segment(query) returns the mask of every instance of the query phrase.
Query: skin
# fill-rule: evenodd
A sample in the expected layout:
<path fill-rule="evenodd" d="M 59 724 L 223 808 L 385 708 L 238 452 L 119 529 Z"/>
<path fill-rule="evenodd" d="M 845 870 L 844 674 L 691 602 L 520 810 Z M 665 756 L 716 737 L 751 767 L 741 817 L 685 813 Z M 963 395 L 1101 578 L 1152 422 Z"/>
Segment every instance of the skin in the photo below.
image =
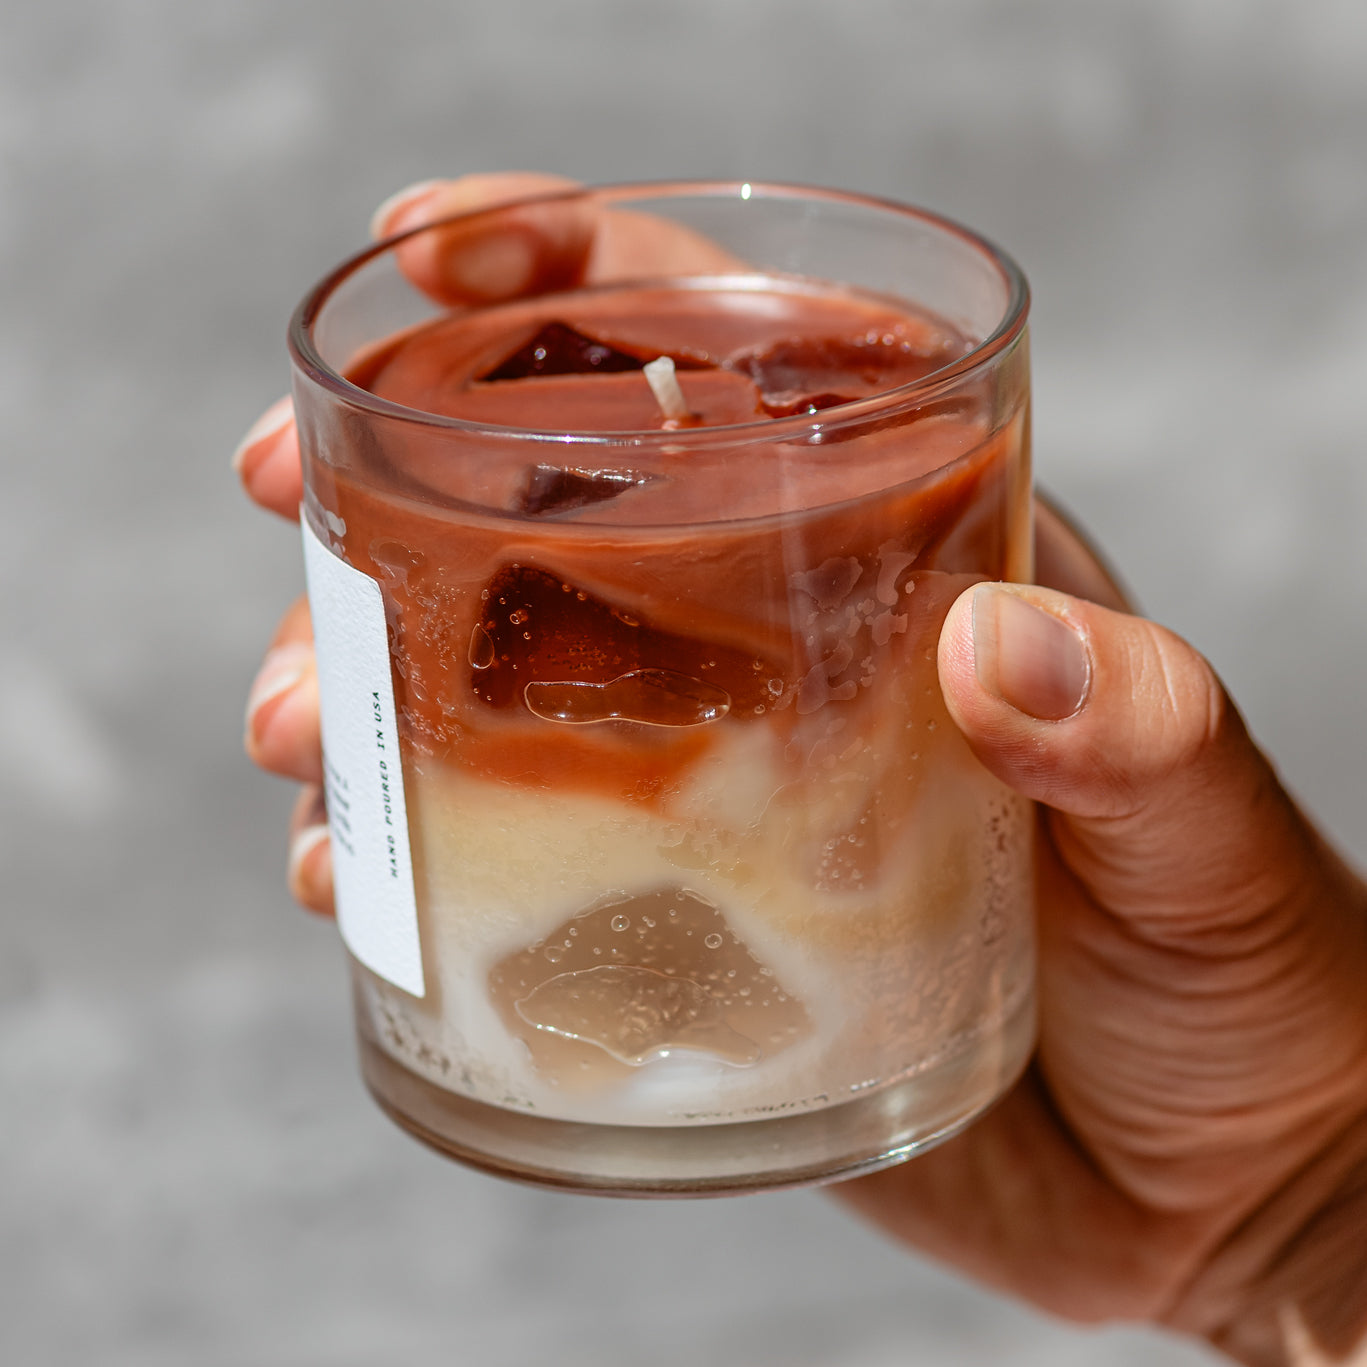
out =
<path fill-rule="evenodd" d="M 1349 1362 L 1367 1326 L 1367 938 L 1367 889 L 1294 805 L 1205 659 L 1177 636 L 1130 613 L 1113 577 L 1062 517 L 1042 504 L 1036 524 L 1040 586 L 976 586 L 956 601 L 941 632 L 938 672 L 950 712 L 985 766 L 1040 805 L 1041 1040 L 1034 1065 L 1015 1090 L 971 1130 L 911 1163 L 835 1188 L 836 1197 L 892 1235 L 990 1285 L 1073 1321 L 1141 1320 L 1183 1328 L 1249 1364 Z M 506 297 L 548 279 L 601 280 L 620 270 L 715 263 L 715 247 L 651 219 L 570 209 L 531 214 L 518 252 L 501 254 L 467 225 L 404 267 L 421 287 L 451 303 Z M 328 914 L 333 890 L 321 799 L 318 706 L 307 605 L 301 599 L 284 614 L 249 702 L 246 751 L 261 768 L 304 784 L 291 827 L 290 890 L 305 907 Z M 515 173 L 430 183 L 381 207 L 373 230 L 387 235 L 459 211 L 573 187 L 561 178 Z M 274 408 L 246 438 L 234 462 L 247 494 L 263 508 L 294 519 L 302 492 L 297 439 L 287 405 Z"/>

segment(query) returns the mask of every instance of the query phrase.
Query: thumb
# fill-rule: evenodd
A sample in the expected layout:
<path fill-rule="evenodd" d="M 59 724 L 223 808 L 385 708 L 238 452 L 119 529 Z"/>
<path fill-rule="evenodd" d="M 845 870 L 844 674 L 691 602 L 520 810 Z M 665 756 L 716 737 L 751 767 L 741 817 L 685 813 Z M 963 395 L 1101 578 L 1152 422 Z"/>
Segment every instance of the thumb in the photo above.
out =
<path fill-rule="evenodd" d="M 1152 623 L 1044 588 L 983 583 L 964 593 L 952 607 L 940 636 L 939 671 L 949 711 L 982 762 L 1008 785 L 1050 807 L 1054 839 L 1066 863 L 1100 905 L 1160 939 L 1185 938 L 1240 924 L 1324 878 L 1327 854 L 1253 743 L 1236 709 L 1206 660 L 1178 636 Z"/>

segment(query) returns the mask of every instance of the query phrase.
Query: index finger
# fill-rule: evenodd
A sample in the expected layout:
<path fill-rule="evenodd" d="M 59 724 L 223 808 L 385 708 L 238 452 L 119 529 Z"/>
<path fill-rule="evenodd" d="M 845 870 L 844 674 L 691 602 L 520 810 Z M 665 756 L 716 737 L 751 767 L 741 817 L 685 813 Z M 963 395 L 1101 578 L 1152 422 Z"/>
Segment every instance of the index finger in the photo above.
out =
<path fill-rule="evenodd" d="M 1121 612 L 1132 613 L 1136 610 L 1132 597 L 1103 555 L 1073 520 L 1045 493 L 1037 493 L 1035 501 L 1035 539 L 1036 581 L 1040 584 Z"/>
<path fill-rule="evenodd" d="M 519 204 L 506 215 L 464 218 L 398 247 L 399 266 L 429 297 L 454 306 L 487 304 L 562 288 L 644 276 L 725 271 L 737 267 L 737 260 L 714 243 L 679 224 L 646 214 L 604 207 L 572 196 L 579 184 L 560 176 L 523 172 L 503 172 L 424 182 L 400 192 L 382 204 L 370 224 L 373 236 L 394 236 L 455 215 L 470 215 L 505 204 Z M 253 425 L 234 455 L 233 464 L 249 497 L 258 505 L 294 521 L 303 491 L 299 449 L 289 398 L 278 401 Z M 570 195 L 521 205 L 534 196 Z"/>
<path fill-rule="evenodd" d="M 459 214 L 458 220 L 396 247 L 400 268 L 417 287 L 439 302 L 455 305 L 479 305 L 616 280 L 682 273 L 697 274 L 736 269 L 738 260 L 715 243 L 669 218 L 604 205 L 574 195 L 582 186 L 562 177 L 537 173 L 511 172 L 467 176 L 455 181 L 426 181 L 392 197 L 376 214 L 371 224 L 375 237 L 395 236 Z M 511 205 L 504 213 L 479 215 L 502 205 Z"/>

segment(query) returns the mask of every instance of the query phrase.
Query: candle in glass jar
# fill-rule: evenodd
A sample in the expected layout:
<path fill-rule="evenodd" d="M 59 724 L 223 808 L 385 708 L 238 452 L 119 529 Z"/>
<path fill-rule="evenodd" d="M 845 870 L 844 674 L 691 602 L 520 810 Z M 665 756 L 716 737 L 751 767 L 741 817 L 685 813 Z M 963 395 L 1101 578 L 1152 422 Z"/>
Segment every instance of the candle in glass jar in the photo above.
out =
<path fill-rule="evenodd" d="M 345 372 L 358 390 L 426 418 L 378 422 L 364 450 L 341 427 L 305 444 L 309 515 L 335 552 L 381 587 L 389 636 L 424 978 L 420 997 L 360 967 L 357 1000 L 372 1076 L 395 1066 L 450 1097 L 552 1121 L 597 1127 L 706 1130 L 826 1112 L 953 1064 L 970 1111 L 1023 1059 L 1030 995 L 1027 811 L 976 764 L 943 709 L 934 660 L 939 626 L 955 595 L 981 577 L 1020 577 L 1027 565 L 1024 406 L 996 412 L 996 389 L 978 381 L 930 387 L 971 355 L 977 342 L 941 317 L 849 288 L 758 273 L 580 290 L 440 317 L 371 345 Z M 660 357 L 672 364 L 676 397 L 651 378 Z"/>

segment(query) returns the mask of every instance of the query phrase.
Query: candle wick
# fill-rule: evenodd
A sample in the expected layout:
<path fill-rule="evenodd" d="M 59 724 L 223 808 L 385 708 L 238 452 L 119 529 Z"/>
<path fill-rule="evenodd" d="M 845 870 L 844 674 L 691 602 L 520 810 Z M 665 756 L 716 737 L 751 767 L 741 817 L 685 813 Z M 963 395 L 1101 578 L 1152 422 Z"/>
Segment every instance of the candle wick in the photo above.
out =
<path fill-rule="evenodd" d="M 676 426 L 696 421 L 696 416 L 690 410 L 678 380 L 674 362 L 670 356 L 662 356 L 644 366 L 644 373 L 668 427 Z"/>

